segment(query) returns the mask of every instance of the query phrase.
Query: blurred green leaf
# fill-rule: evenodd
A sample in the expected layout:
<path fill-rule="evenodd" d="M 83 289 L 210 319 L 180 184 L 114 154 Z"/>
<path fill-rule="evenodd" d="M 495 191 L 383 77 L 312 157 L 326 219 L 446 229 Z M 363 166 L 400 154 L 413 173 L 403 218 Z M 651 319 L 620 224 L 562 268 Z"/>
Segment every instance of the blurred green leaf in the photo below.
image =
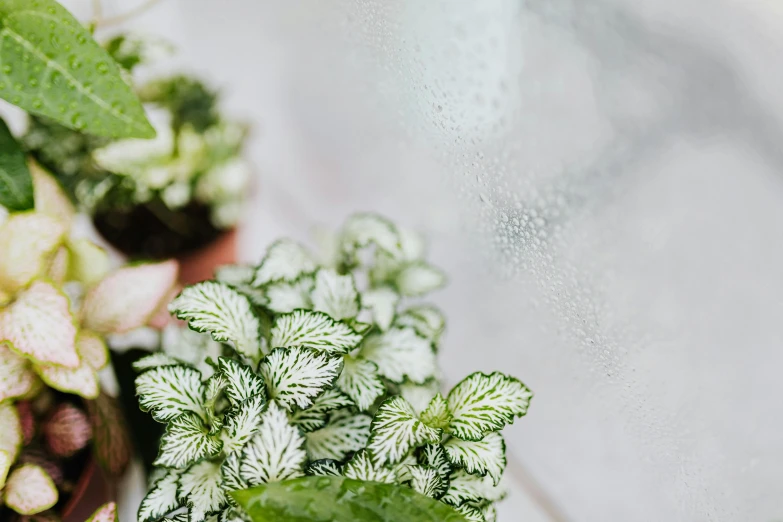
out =
<path fill-rule="evenodd" d="M 31 175 L 27 166 L 25 156 L 17 142 L 10 132 L 4 121 L 0 118 L 0 205 L 12 211 L 20 211 L 32 209 L 34 205 L 34 194 Z"/>

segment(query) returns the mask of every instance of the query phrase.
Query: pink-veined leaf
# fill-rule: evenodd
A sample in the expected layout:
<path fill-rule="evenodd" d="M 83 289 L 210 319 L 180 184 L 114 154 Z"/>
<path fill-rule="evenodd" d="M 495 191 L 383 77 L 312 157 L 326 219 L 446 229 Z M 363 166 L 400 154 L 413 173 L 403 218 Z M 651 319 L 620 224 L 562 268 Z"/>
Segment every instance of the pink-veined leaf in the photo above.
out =
<path fill-rule="evenodd" d="M 116 399 L 102 392 L 96 399 L 86 401 L 90 422 L 92 426 L 94 454 L 102 468 L 111 476 L 118 476 L 123 473 L 129 462 L 132 452 L 132 445 L 125 418 Z"/>
<path fill-rule="evenodd" d="M 32 212 L 25 212 L 12 215 L 0 227 L 0 287 L 8 292 L 13 293 L 27 285 L 35 278 L 43 274 L 47 267 L 48 260 L 51 255 L 63 241 L 66 229 L 60 222 L 53 218 L 44 214 Z"/>
<path fill-rule="evenodd" d="M 47 278 L 59 286 L 61 286 L 66 281 L 69 269 L 69 259 L 68 250 L 64 247 L 60 246 L 57 250 L 50 261 L 47 272 Z"/>
<path fill-rule="evenodd" d="M 35 368 L 43 380 L 51 387 L 61 391 L 75 394 L 87 399 L 92 399 L 98 396 L 100 385 L 96 371 L 108 363 L 108 351 L 102 339 L 95 334 L 87 331 L 80 331 L 77 338 L 77 350 L 81 362 L 77 368 L 67 368 L 55 365 L 40 365 Z"/>
<path fill-rule="evenodd" d="M 32 176 L 34 190 L 35 208 L 37 212 L 45 214 L 56 219 L 66 226 L 70 225 L 75 214 L 75 210 L 73 205 L 59 184 L 54 177 L 35 162 L 29 162 L 29 169 Z"/>
<path fill-rule="evenodd" d="M 54 506 L 58 499 L 58 491 L 52 479 L 43 468 L 34 464 L 26 464 L 13 470 L 7 480 L 5 488 L 5 504 L 18 513 L 24 515 L 31 515 L 39 513 Z"/>
<path fill-rule="evenodd" d="M 80 362 L 76 347 L 76 329 L 70 311 L 68 298 L 50 283 L 37 281 L 18 295 L 16 300 L 0 313 L 0 342 L 7 341 L 13 350 L 42 364 L 54 364 L 69 368 L 77 368 Z"/>
<path fill-rule="evenodd" d="M 28 360 L 12 351 L 6 344 L 0 342 L 0 402 L 7 399 L 20 397 L 24 396 L 34 389 L 37 378 Z"/>
<path fill-rule="evenodd" d="M 122 333 L 145 325 L 157 311 L 163 299 L 168 296 L 177 279 L 178 265 L 176 261 L 171 260 L 166 262 L 144 264 L 122 268 L 110 274 L 86 295 L 82 309 L 82 319 L 84 327 L 99 333 Z"/>
<path fill-rule="evenodd" d="M 97 509 L 86 522 L 118 522 L 117 507 L 115 502 L 108 502 Z"/>
<path fill-rule="evenodd" d="M 29 401 L 17 401 L 15 404 L 23 436 L 23 445 L 26 446 L 31 442 L 35 434 L 36 425 L 34 416 L 31 405 Z"/>
<path fill-rule="evenodd" d="M 85 447 L 89 442 L 92 436 L 92 430 L 87 416 L 84 411 L 68 403 L 64 403 L 59 405 L 45 423 L 43 429 L 46 446 L 53 455 L 60 457 L 69 457 Z"/>
<path fill-rule="evenodd" d="M 92 368 L 98 370 L 104 367 L 108 364 L 109 358 L 108 349 L 102 337 L 94 333 L 84 330 L 79 332 L 77 340 L 77 350 L 83 362 Z"/>

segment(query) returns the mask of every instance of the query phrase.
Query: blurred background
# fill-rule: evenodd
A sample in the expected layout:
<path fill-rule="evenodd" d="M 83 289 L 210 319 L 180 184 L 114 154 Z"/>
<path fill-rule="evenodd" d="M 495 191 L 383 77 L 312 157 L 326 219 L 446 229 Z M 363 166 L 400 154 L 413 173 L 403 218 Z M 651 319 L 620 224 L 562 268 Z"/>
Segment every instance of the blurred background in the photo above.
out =
<path fill-rule="evenodd" d="M 501 521 L 774 521 L 783 517 L 783 405 L 779 378 L 783 365 L 783 157 L 783 6 L 774 0 L 492 0 L 474 1 L 418 0 L 159 0 L 129 21 L 99 31 L 133 30 L 171 40 L 179 52 L 159 65 L 159 72 L 194 71 L 222 92 L 225 111 L 254 125 L 249 151 L 258 178 L 239 236 L 241 259 L 258 262 L 269 242 L 284 234 L 308 241 L 313 225 L 337 226 L 351 212 L 371 209 L 427 234 L 433 261 L 450 273 L 450 286 L 435 297 L 450 319 L 440 362 L 451 385 L 470 371 L 499 369 L 519 376 L 537 393 L 529 414 L 506 431 L 512 494 L 499 509 Z M 144 6 L 142 0 L 102 0 L 104 16 L 112 17 Z M 92 0 L 62 1 L 84 21 L 94 16 Z"/>

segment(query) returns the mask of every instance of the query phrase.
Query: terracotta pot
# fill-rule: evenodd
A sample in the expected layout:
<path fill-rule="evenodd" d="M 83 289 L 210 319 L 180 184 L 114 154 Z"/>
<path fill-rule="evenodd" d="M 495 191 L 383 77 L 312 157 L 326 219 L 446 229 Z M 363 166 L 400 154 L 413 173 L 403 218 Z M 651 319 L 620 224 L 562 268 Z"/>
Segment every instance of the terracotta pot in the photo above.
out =
<path fill-rule="evenodd" d="M 180 264 L 180 281 L 183 285 L 187 285 L 210 279 L 214 276 L 215 269 L 222 265 L 236 263 L 237 259 L 237 230 L 234 229 L 223 234 L 217 239 L 203 248 L 190 254 L 177 258 Z"/>
<path fill-rule="evenodd" d="M 74 489 L 73 493 L 63 509 L 62 516 L 62 522 L 84 522 L 103 504 L 116 498 L 116 492 L 111 484 L 93 458 L 90 458 Z"/>

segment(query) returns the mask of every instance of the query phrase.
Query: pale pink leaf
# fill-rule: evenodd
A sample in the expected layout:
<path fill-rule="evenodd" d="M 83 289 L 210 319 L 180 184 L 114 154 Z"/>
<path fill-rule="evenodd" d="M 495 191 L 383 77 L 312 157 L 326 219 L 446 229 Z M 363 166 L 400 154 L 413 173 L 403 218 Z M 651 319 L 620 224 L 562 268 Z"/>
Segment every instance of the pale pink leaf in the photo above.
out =
<path fill-rule="evenodd" d="M 16 459 L 22 444 L 23 438 L 22 428 L 16 408 L 8 401 L 0 403 L 0 451 L 4 451 L 8 453 L 12 461 Z"/>
<path fill-rule="evenodd" d="M 164 298 L 148 323 L 150 327 L 160 330 L 165 329 L 169 324 L 180 323 L 186 328 L 187 323 L 174 318 L 168 310 L 168 303 L 174 300 L 181 291 L 182 289 L 181 285 L 175 285 L 170 291 L 168 295 Z"/>
<path fill-rule="evenodd" d="M 67 402 L 59 405 L 44 424 L 43 430 L 46 446 L 52 454 L 58 457 L 69 457 L 85 447 L 90 441 L 92 437 L 92 431 L 90 423 L 85 412 Z"/>
<path fill-rule="evenodd" d="M 44 273 L 51 255 L 63 241 L 66 231 L 66 227 L 54 218 L 41 213 L 25 212 L 12 215 L 0 228 L 0 287 L 9 292 L 13 293 L 27 285 L 34 279 Z"/>
<path fill-rule="evenodd" d="M 68 251 L 64 246 L 57 249 L 50 262 L 47 273 L 49 279 L 58 285 L 62 285 L 65 282 L 68 275 L 69 267 L 69 256 Z"/>
<path fill-rule="evenodd" d="M 37 378 L 30 365 L 28 360 L 12 351 L 5 343 L 0 343 L 0 402 L 12 398 L 23 397 L 33 390 L 36 383 Z"/>
<path fill-rule="evenodd" d="M 82 310 L 83 323 L 85 327 L 99 333 L 122 333 L 145 325 L 158 309 L 161 303 L 169 294 L 177 279 L 178 265 L 176 261 L 171 260 L 166 262 L 144 264 L 122 268 L 109 275 L 89 292 L 85 298 Z"/>
<path fill-rule="evenodd" d="M 13 462 L 11 456 L 8 452 L 4 450 L 0 450 L 0 490 L 4 487 L 8 474 L 10 467 Z"/>
<path fill-rule="evenodd" d="M 95 369 L 85 362 L 80 365 L 76 368 L 67 368 L 62 366 L 52 365 L 39 365 L 36 369 L 43 381 L 51 387 L 67 393 L 72 393 L 88 399 L 93 399 L 99 395 L 99 382 Z"/>
<path fill-rule="evenodd" d="M 79 332 L 77 339 L 77 351 L 82 361 L 94 369 L 98 370 L 104 367 L 108 364 L 109 358 L 108 350 L 103 338 L 96 334 L 85 330 Z"/>
<path fill-rule="evenodd" d="M 65 225 L 69 226 L 75 214 L 75 209 L 67 196 L 59 184 L 51 174 L 46 171 L 34 162 L 30 162 L 29 169 L 31 173 L 33 182 L 35 199 L 35 207 L 36 211 L 53 217 Z"/>
<path fill-rule="evenodd" d="M 118 522 L 117 511 L 117 507 L 115 502 L 108 502 L 97 509 L 93 514 L 86 522 Z"/>
<path fill-rule="evenodd" d="M 80 363 L 76 348 L 76 329 L 69 308 L 68 298 L 50 283 L 37 281 L 18 295 L 16 300 L 0 313 L 0 342 L 7 341 L 16 352 L 30 358 L 39 363 L 60 365 L 69 368 L 77 368 Z"/>
<path fill-rule="evenodd" d="M 5 504 L 18 513 L 24 515 L 32 515 L 53 507 L 58 501 L 58 491 L 52 479 L 41 467 L 34 464 L 26 464 L 15 469 L 8 477 L 5 489 Z"/>

